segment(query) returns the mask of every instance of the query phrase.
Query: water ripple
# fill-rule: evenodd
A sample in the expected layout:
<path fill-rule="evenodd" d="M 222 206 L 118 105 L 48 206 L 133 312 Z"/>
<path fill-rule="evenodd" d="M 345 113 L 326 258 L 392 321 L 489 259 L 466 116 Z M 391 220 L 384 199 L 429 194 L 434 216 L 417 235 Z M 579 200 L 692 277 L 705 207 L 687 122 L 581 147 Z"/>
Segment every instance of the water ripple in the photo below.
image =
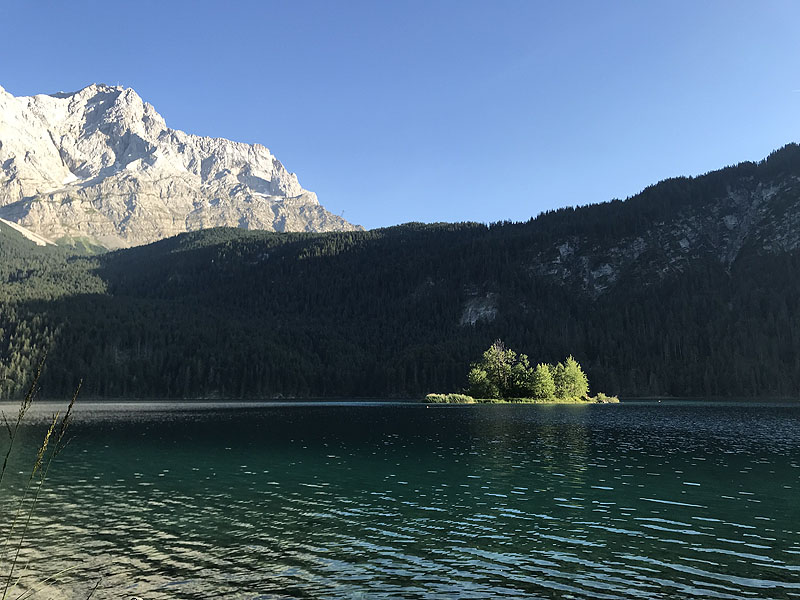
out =
<path fill-rule="evenodd" d="M 95 600 L 137 595 L 148 600 L 204 598 L 394 598 L 401 599 L 502 598 L 644 599 L 757 597 L 767 600 L 800 597 L 800 517 L 794 492 L 800 483 L 800 410 L 770 407 L 466 407 L 430 412 L 411 407 L 250 407 L 152 408 L 128 406 L 78 413 L 73 444 L 57 466 L 34 515 L 22 557 L 31 565 L 21 581 L 22 590 L 61 568 L 75 568 L 46 589 L 49 599 L 84 597 L 99 579 Z M 20 462 L 5 489 L 20 491 L 27 471 Z M 33 448 L 45 418 L 25 434 Z"/>

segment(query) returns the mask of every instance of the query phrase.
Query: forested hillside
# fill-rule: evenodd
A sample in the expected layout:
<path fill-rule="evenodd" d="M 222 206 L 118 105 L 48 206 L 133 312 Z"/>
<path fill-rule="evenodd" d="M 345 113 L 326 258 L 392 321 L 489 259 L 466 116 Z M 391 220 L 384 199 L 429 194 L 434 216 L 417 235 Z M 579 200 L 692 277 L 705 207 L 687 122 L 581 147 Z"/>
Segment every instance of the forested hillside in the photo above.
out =
<path fill-rule="evenodd" d="M 545 213 L 527 223 L 406 225 L 373 231 L 320 234 L 280 234 L 227 229 L 193 232 L 145 246 L 94 256 L 72 255 L 62 248 L 36 247 L 0 224 L 0 398 L 19 395 L 38 356 L 48 349 L 44 387 L 48 395 L 65 395 L 81 377 L 86 396 L 129 397 L 409 396 L 464 387 L 469 364 L 498 337 L 536 362 L 554 362 L 574 354 L 598 390 L 621 395 L 799 395 L 800 382 L 800 148 L 791 144 L 758 164 L 746 163 L 696 178 L 678 178 L 659 183 L 631 199 Z"/>

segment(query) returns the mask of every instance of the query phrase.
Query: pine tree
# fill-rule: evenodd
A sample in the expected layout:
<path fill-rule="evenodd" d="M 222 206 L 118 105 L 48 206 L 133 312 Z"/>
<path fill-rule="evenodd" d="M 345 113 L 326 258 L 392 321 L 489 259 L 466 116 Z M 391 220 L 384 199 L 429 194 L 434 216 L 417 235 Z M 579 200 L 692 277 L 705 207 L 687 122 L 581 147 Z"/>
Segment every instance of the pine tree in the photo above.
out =
<path fill-rule="evenodd" d="M 511 372 L 511 383 L 509 391 L 510 396 L 515 397 L 530 397 L 532 392 L 531 383 L 533 372 L 527 355 L 523 354 L 519 354 L 516 362 L 512 365 Z"/>
<path fill-rule="evenodd" d="M 548 364 L 539 363 L 532 372 L 530 383 L 531 397 L 540 400 L 546 400 L 554 397 L 556 389 L 552 373 Z"/>
<path fill-rule="evenodd" d="M 565 365 L 560 362 L 554 365 L 548 365 L 548 370 L 550 371 L 554 384 L 554 393 L 556 398 L 563 399 L 567 398 L 566 382 L 565 375 Z"/>
<path fill-rule="evenodd" d="M 477 366 L 473 366 L 468 375 L 468 381 L 469 385 L 468 394 L 476 398 L 500 398 L 500 393 L 498 387 L 490 379 L 486 371 Z"/>
<path fill-rule="evenodd" d="M 588 380 L 579 363 L 570 355 L 566 360 L 563 366 L 562 383 L 562 388 L 563 398 L 576 398 L 588 395 L 589 389 Z"/>

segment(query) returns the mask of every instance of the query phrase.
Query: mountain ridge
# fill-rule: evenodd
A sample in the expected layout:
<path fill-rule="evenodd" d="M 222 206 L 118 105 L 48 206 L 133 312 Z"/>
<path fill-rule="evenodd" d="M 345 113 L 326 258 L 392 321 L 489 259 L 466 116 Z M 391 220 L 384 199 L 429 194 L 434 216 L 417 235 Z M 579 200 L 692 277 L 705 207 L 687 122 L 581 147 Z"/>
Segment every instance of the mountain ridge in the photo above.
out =
<path fill-rule="evenodd" d="M 39 247 L 0 228 L 0 397 L 19 395 L 39 349 L 48 348 L 47 390 L 66 394 L 82 375 L 87 395 L 113 397 L 411 396 L 464 386 L 468 367 L 497 337 L 537 362 L 554 362 L 572 353 L 600 391 L 627 396 L 800 396 L 800 147 L 792 143 L 757 163 L 743 163 L 696 177 L 668 179 L 627 200 L 549 211 L 523 223 L 410 224 L 368 231 L 317 233 L 277 233 L 218 228 L 191 232 L 138 247 L 92 256 L 71 255 L 65 248 Z"/>
<path fill-rule="evenodd" d="M 192 135 L 168 127 L 162 117 L 132 89 L 93 83 L 75 92 L 15 98 L 0 87 L 0 217 L 21 225 L 48 239 L 85 238 L 110 249 L 138 245 L 187 231 L 219 226 L 278 231 L 344 231 L 361 229 L 322 208 L 315 194 L 301 187 L 295 174 L 287 171 L 265 146 Z"/>

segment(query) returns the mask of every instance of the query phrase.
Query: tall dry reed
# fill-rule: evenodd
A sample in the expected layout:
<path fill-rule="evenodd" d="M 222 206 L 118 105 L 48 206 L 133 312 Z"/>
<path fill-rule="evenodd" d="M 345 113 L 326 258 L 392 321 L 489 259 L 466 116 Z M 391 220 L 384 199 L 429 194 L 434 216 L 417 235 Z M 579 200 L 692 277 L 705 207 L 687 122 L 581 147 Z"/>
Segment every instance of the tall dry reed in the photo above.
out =
<path fill-rule="evenodd" d="M 20 568 L 20 558 L 39 499 L 52 463 L 68 443 L 67 435 L 73 416 L 73 410 L 81 385 L 79 384 L 63 416 L 59 411 L 53 415 L 37 452 L 26 483 L 20 496 L 11 502 L 11 511 L 3 513 L 3 517 L 13 514 L 8 529 L 0 542 L 0 600 L 26 600 L 76 566 L 64 569 L 21 591 L 17 590 L 26 568 Z M 39 385 L 44 364 L 44 357 L 37 367 L 28 391 L 22 399 L 15 419 L 9 420 L 4 413 L 1 417 L 8 436 L 0 473 L 0 506 L 8 506 L 9 502 L 3 500 L 3 496 L 9 494 L 1 487 L 13 453 L 18 445 L 18 437 L 26 415 L 40 391 Z"/>

